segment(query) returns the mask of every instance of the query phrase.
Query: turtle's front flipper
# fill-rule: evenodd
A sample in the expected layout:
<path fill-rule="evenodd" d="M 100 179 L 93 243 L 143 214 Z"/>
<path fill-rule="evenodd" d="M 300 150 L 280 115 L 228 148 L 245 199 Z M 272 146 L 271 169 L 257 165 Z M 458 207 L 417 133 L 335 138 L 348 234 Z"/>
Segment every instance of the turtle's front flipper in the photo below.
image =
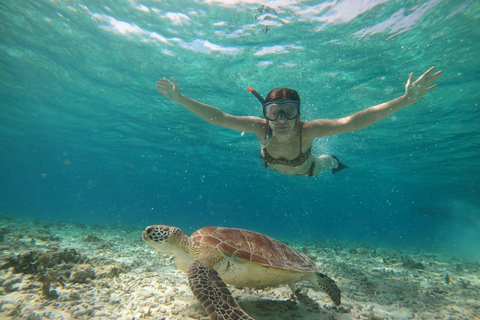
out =
<path fill-rule="evenodd" d="M 188 268 L 188 279 L 189 285 L 193 293 L 208 314 L 211 320 L 255 320 L 241 309 L 233 297 L 226 285 L 215 270 L 204 266 L 198 259 Z"/>
<path fill-rule="evenodd" d="M 338 287 L 333 279 L 322 273 L 317 272 L 315 273 L 311 273 L 307 280 L 314 285 L 317 289 L 326 293 L 331 299 L 335 305 L 341 305 L 341 291 Z"/>

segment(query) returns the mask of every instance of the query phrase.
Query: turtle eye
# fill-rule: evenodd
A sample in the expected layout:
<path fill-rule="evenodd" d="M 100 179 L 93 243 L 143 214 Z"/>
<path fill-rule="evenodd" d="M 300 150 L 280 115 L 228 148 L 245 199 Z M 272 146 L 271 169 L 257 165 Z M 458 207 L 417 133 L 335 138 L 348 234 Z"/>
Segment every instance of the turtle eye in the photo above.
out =
<path fill-rule="evenodd" d="M 152 229 L 154 229 L 150 227 L 146 230 L 146 234 L 151 234 L 152 233 Z"/>

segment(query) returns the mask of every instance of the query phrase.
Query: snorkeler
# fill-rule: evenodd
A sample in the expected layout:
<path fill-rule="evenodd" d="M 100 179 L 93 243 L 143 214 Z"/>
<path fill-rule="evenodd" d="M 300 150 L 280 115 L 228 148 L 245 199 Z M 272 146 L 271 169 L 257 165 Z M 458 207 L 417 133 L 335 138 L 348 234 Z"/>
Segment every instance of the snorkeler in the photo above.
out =
<path fill-rule="evenodd" d="M 416 102 L 429 92 L 435 89 L 437 85 L 429 86 L 442 75 L 442 71 L 434 72 L 436 67 L 432 67 L 415 81 L 413 73 L 409 77 L 405 87 L 405 94 L 398 98 L 360 111 L 343 118 L 335 119 L 317 119 L 310 121 L 300 121 L 300 97 L 296 90 L 285 88 L 278 88 L 271 90 L 264 100 L 253 88 L 247 89 L 259 99 L 263 106 L 264 119 L 253 116 L 234 116 L 209 105 L 194 100 L 182 94 L 176 80 L 172 76 L 172 81 L 165 79 L 160 79 L 156 84 L 160 94 L 181 105 L 205 120 L 212 124 L 236 130 L 255 133 L 260 140 L 262 148 L 261 153 L 265 166 L 271 169 L 287 175 L 296 175 L 313 176 L 327 168 L 332 168 L 332 174 L 348 167 L 340 162 L 337 157 L 326 155 L 317 156 L 312 153 L 312 145 L 315 138 L 329 136 L 364 129 L 407 106 Z"/>

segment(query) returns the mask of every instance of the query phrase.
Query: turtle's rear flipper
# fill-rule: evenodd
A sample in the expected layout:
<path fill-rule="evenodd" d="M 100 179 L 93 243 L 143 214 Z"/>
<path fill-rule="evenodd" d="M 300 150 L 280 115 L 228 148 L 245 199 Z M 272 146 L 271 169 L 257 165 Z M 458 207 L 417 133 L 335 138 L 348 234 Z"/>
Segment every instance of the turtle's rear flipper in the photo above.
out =
<path fill-rule="evenodd" d="M 326 293 L 331 299 L 335 305 L 341 305 L 341 291 L 338 287 L 333 279 L 322 273 L 317 272 L 315 273 L 311 273 L 310 277 L 307 280 L 314 285 L 317 289 Z"/>
<path fill-rule="evenodd" d="M 211 320 L 232 320 L 236 319 L 240 320 L 255 320 L 242 310 L 236 302 L 227 286 L 220 277 L 216 271 L 203 265 L 198 259 L 188 268 L 188 280 L 190 288 L 195 296 L 207 313 Z"/>

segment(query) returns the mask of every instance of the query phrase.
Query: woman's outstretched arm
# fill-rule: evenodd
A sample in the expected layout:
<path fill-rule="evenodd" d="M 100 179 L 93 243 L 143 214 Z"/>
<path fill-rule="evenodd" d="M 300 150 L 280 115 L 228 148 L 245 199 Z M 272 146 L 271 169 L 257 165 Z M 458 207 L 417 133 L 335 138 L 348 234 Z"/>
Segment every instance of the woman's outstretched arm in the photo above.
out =
<path fill-rule="evenodd" d="M 236 130 L 252 132 L 260 136 L 263 135 L 266 129 L 266 121 L 262 118 L 250 116 L 235 116 L 222 111 L 212 106 L 200 102 L 183 95 L 180 91 L 178 82 L 172 77 L 172 81 L 165 79 L 160 79 L 156 84 L 160 94 L 181 105 L 185 108 L 212 124 Z"/>
<path fill-rule="evenodd" d="M 368 108 L 343 118 L 331 120 L 319 119 L 308 122 L 305 128 L 309 135 L 313 135 L 313 137 L 327 136 L 364 129 L 409 105 L 413 104 L 419 100 L 429 92 L 437 88 L 436 84 L 431 86 L 431 84 L 443 74 L 443 71 L 434 72 L 436 67 L 433 67 L 421 75 L 415 82 L 413 73 L 410 75 L 405 87 L 405 94 L 399 98 Z"/>

